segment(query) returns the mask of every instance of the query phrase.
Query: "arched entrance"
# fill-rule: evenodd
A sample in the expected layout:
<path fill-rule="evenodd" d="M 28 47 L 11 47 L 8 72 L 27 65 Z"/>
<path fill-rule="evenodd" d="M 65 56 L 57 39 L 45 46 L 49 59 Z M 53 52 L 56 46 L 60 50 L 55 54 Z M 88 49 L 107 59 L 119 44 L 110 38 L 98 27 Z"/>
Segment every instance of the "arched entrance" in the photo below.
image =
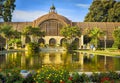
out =
<path fill-rule="evenodd" d="M 31 41 L 30 37 L 28 36 L 26 36 L 25 41 L 25 43 L 30 43 Z"/>
<path fill-rule="evenodd" d="M 78 49 L 79 47 L 79 38 L 75 38 L 74 43 L 75 44 Z"/>
<path fill-rule="evenodd" d="M 60 46 L 63 46 L 65 42 L 66 44 L 67 40 L 64 38 L 63 37 L 60 41 Z"/>
<path fill-rule="evenodd" d="M 53 38 L 52 37 L 49 41 L 49 45 L 51 46 L 55 46 L 56 44 L 56 40 Z"/>
<path fill-rule="evenodd" d="M 45 40 L 42 38 L 41 37 L 38 41 L 39 44 L 45 44 Z"/>

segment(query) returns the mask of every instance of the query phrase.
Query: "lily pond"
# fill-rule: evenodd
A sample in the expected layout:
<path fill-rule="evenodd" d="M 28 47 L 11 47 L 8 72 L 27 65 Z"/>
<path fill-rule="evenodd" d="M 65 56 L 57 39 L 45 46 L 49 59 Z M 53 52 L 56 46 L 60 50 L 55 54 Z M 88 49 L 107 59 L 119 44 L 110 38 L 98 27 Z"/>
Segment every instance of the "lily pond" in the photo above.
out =
<path fill-rule="evenodd" d="M 109 56 L 97 55 L 91 54 L 80 52 L 56 52 L 58 51 L 54 52 L 55 51 L 47 52 L 32 53 L 26 52 L 28 51 L 25 51 L 21 52 L 12 52 L 1 54 L 0 55 L 0 69 L 11 69 L 16 68 L 32 70 L 40 69 L 43 66 L 49 65 L 47 66 L 53 66 L 57 68 L 58 67 L 63 67 L 67 69 L 72 72 L 76 71 L 79 72 L 87 72 L 104 71 L 120 71 L 120 56 Z"/>

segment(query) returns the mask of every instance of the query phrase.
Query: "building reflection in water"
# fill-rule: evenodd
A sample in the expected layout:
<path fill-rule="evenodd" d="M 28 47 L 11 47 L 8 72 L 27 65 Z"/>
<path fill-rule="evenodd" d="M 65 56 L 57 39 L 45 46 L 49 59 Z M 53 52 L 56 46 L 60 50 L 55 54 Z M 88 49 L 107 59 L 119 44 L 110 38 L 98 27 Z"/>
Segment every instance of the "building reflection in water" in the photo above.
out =
<path fill-rule="evenodd" d="M 79 53 L 79 62 L 81 66 L 80 72 L 81 71 L 83 71 L 84 67 L 84 57 L 83 53 Z"/>
<path fill-rule="evenodd" d="M 26 56 L 25 55 L 21 55 L 21 68 L 26 68 Z"/>
<path fill-rule="evenodd" d="M 46 53 L 43 59 L 43 64 L 50 64 L 51 63 L 49 55 L 49 53 Z"/>
<path fill-rule="evenodd" d="M 18 68 L 18 67 L 22 69 L 38 69 L 42 67 L 42 65 L 47 65 L 58 66 L 62 66 L 71 70 L 72 72 L 72 70 L 77 71 L 107 71 L 108 69 L 113 70 L 120 70 L 120 65 L 118 64 L 120 61 L 120 57 L 114 57 L 102 56 L 90 54 L 78 52 L 73 52 L 69 53 L 65 52 L 49 52 L 51 53 L 47 52 L 33 53 L 23 52 L 12 52 L 14 53 L 9 53 L 4 55 L 0 55 L 0 68 Z M 107 66 L 105 65 L 110 64 Z"/>

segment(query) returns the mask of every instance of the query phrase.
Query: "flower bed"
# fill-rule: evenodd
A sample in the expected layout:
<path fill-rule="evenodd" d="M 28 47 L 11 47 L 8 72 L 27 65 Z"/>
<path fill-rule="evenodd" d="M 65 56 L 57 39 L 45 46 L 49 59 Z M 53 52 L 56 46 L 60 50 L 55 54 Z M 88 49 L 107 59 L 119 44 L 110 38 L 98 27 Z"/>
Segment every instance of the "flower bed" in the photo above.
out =
<path fill-rule="evenodd" d="M 91 82 L 100 83 L 120 83 L 120 74 L 115 72 L 110 71 L 112 72 L 102 73 L 94 73 L 90 75 L 90 76 L 84 73 L 80 74 L 77 72 L 71 73 L 70 75 L 69 71 L 65 70 L 67 69 L 59 68 L 55 68 L 50 66 L 46 66 L 42 68 L 36 72 L 37 73 L 33 75 L 33 74 L 30 75 L 26 78 L 22 78 L 22 76 L 20 74 L 20 70 L 13 70 L 5 72 L 2 71 L 0 74 L 0 83 L 87 83 Z"/>

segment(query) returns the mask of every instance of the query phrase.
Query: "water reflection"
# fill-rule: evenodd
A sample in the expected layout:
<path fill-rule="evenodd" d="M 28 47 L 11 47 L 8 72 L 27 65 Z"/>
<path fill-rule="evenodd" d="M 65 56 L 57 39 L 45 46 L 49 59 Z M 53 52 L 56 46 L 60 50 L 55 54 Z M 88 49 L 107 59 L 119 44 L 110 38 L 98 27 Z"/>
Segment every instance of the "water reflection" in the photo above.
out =
<path fill-rule="evenodd" d="M 69 52 L 71 53 L 65 52 L 43 52 L 37 53 L 21 52 L 15 52 L 11 53 L 5 54 L 0 55 L 0 68 L 5 69 L 17 68 L 26 69 L 38 69 L 42 67 L 44 65 L 51 65 L 57 67 L 61 67 L 59 66 L 65 67 L 65 68 L 70 70 L 71 71 L 103 71 L 114 70 L 118 70 L 116 71 L 120 70 L 120 64 L 119 66 L 120 61 L 120 57 L 114 57 L 98 55 L 89 54 L 85 53 L 77 52 Z"/>

